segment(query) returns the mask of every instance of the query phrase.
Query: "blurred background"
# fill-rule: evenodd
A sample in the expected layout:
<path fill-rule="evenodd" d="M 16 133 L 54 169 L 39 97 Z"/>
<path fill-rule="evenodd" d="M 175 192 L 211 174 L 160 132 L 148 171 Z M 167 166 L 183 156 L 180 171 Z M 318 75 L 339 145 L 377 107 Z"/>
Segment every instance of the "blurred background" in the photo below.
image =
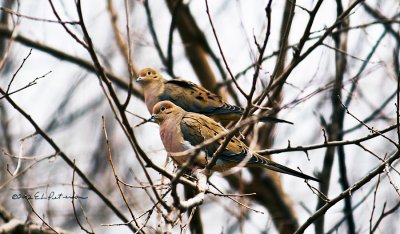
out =
<path fill-rule="evenodd" d="M 398 120 L 400 39 L 400 3 L 396 0 L 344 1 L 259 1 L 229 0 L 207 1 L 199 0 L 87 1 L 32 1 L 0 0 L 0 180 L 0 229 L 7 233 L 27 232 L 28 226 L 43 233 L 63 232 L 126 233 L 293 233 L 330 200 L 363 179 L 362 185 L 313 220 L 305 233 L 399 233 L 400 179 L 398 160 L 385 166 L 385 159 L 398 154 L 399 142 Z M 232 81 L 232 75 L 244 91 L 249 94 L 255 77 L 255 92 L 251 102 L 260 107 L 255 114 L 263 113 L 267 106 L 270 114 L 294 123 L 294 125 L 258 123 L 242 132 L 252 150 L 273 150 L 264 153 L 277 162 L 321 179 L 324 183 L 310 183 L 311 188 L 301 179 L 257 169 L 242 169 L 231 175 L 214 174 L 209 180 L 219 191 L 210 185 L 210 189 L 224 196 L 207 193 L 203 204 L 188 211 L 167 212 L 157 199 L 161 197 L 171 206 L 170 181 L 152 167 L 143 167 L 144 160 L 140 150 L 156 165 L 171 173 L 176 170 L 173 163 L 168 159 L 160 139 L 158 125 L 150 123 L 136 126 L 151 116 L 145 107 L 141 88 L 134 82 L 140 69 L 152 66 L 169 79 L 177 77 L 195 82 L 220 95 L 229 103 L 246 107 L 249 99 L 242 95 Z M 104 77 L 90 52 L 92 48 L 112 86 L 107 86 Z M 178 185 L 181 198 L 195 195 L 193 189 Z M 121 107 L 112 99 L 114 93 L 123 105 L 129 96 L 125 112 L 112 111 Z M 80 19 L 79 10 L 91 42 L 91 46 Z M 377 174 L 373 170 L 381 165 L 386 169 Z M 174 216 L 175 222 L 169 223 L 166 213 Z M 115 174 L 111 166 L 108 145 L 111 152 Z M 118 188 L 115 175 L 119 177 L 122 194 Z M 236 197 L 229 194 L 257 194 Z M 107 145 L 103 126 L 107 132 L 109 144 Z M 82 197 L 71 202 L 73 194 Z M 134 135 L 127 133 L 130 125 Z M 35 129 L 33 122 L 42 130 Z M 370 172 L 371 178 L 364 180 Z"/>

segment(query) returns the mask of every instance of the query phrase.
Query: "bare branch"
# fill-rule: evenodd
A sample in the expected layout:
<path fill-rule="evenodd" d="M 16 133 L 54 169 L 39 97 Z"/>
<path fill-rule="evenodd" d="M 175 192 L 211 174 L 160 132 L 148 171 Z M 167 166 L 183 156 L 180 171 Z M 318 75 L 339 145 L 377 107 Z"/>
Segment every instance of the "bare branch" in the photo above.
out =
<path fill-rule="evenodd" d="M 397 150 L 395 153 L 377 167 L 371 171 L 364 177 L 355 183 L 350 187 L 346 190 L 339 194 L 339 195 L 332 199 L 327 203 L 316 211 L 313 215 L 308 218 L 306 222 L 299 227 L 296 231 L 295 234 L 304 233 L 308 226 L 312 224 L 315 220 L 326 213 L 326 211 L 343 199 L 347 196 L 349 196 L 371 180 L 373 178 L 384 171 L 386 164 L 392 164 L 392 163 L 400 158 L 400 154 Z"/>

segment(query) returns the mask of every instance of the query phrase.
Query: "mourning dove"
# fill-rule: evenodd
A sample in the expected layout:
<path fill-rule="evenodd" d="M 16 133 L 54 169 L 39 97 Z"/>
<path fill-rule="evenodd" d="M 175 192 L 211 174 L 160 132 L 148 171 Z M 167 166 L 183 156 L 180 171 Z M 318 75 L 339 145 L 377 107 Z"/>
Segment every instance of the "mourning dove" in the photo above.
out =
<path fill-rule="evenodd" d="M 189 156 L 179 153 L 190 149 L 217 135 L 229 131 L 221 125 L 205 115 L 186 111 L 169 101 L 161 101 L 154 106 L 152 118 L 160 127 L 160 134 L 164 147 L 168 153 L 179 166 L 188 161 Z M 260 167 L 310 180 L 319 181 L 318 179 L 312 177 L 279 164 L 250 150 L 244 143 L 234 136 L 220 155 L 215 165 L 211 170 L 222 172 L 236 166 L 244 160 L 248 161 L 242 166 L 250 167 Z M 219 139 L 218 141 L 208 145 L 203 148 L 204 154 L 194 160 L 194 164 L 200 168 L 204 168 L 211 158 L 214 153 L 225 139 Z"/>
<path fill-rule="evenodd" d="M 162 75 L 152 68 L 146 68 L 139 71 L 139 76 L 136 81 L 142 85 L 144 92 L 144 99 L 149 112 L 152 112 L 154 105 L 160 101 L 168 100 L 187 111 L 206 115 L 220 122 L 228 122 L 234 120 L 238 120 L 244 112 L 243 108 L 233 105 L 231 105 L 223 101 L 221 97 L 192 82 L 179 79 L 165 80 Z M 260 119 L 262 121 L 292 123 L 288 121 L 275 118 L 273 117 L 267 116 Z"/>

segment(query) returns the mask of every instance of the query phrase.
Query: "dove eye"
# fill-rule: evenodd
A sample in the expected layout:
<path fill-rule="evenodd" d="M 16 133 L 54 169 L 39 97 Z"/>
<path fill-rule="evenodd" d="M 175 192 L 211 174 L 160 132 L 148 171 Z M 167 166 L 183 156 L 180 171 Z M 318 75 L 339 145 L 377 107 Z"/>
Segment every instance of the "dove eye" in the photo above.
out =
<path fill-rule="evenodd" d="M 149 76 L 152 74 L 151 71 L 148 71 L 146 74 Z"/>
<path fill-rule="evenodd" d="M 160 112 L 164 112 L 162 111 L 166 110 L 166 107 L 162 106 L 160 109 Z"/>

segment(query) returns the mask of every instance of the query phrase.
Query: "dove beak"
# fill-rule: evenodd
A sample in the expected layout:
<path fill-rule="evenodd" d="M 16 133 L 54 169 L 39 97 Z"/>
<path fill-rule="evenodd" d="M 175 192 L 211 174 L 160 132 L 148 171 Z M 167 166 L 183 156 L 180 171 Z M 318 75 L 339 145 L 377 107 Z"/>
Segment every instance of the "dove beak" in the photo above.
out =
<path fill-rule="evenodd" d="M 139 76 L 136 80 L 136 82 L 140 82 L 146 78 Z"/>
<path fill-rule="evenodd" d="M 157 122 L 155 120 L 157 119 L 157 115 L 155 114 L 151 115 L 151 117 L 146 121 L 150 122 L 154 122 L 152 123 Z"/>

